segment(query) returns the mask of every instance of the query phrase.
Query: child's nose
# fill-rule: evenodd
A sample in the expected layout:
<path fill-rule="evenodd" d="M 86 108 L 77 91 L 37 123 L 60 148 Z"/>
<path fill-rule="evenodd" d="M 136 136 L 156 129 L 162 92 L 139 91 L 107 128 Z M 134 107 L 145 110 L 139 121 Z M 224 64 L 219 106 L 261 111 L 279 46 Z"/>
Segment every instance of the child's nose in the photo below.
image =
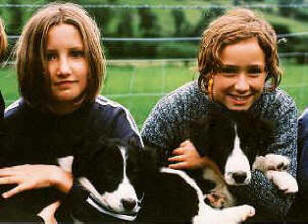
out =
<path fill-rule="evenodd" d="M 71 71 L 70 66 L 68 59 L 64 58 L 62 58 L 59 60 L 58 75 L 66 75 L 70 74 Z"/>
<path fill-rule="evenodd" d="M 235 85 L 235 90 L 239 92 L 245 92 L 249 90 L 249 84 L 247 78 L 245 74 L 239 74 L 239 76 L 237 78 Z"/>

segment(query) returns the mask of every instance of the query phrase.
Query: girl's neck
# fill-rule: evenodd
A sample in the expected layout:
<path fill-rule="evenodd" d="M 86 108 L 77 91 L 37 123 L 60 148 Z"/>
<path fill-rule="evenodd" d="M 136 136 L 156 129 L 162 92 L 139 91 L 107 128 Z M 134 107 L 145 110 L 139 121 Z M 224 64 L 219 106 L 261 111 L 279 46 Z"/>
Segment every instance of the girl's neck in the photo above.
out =
<path fill-rule="evenodd" d="M 72 113 L 81 107 L 82 103 L 83 102 L 77 102 L 79 103 L 73 102 L 56 102 L 58 103 L 53 103 L 50 107 L 51 112 L 56 115 L 66 115 Z"/>

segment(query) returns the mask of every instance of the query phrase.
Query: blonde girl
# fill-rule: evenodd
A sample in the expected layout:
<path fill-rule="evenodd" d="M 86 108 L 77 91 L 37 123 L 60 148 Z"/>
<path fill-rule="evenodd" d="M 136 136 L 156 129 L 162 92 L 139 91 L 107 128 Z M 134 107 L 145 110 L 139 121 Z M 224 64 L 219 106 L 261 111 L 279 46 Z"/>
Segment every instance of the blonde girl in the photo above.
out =
<path fill-rule="evenodd" d="M 13 184 L 17 185 L 2 193 L 3 197 L 8 200 L 24 191 L 51 187 L 67 196 L 62 200 L 70 200 L 81 204 L 85 201 L 77 201 L 81 198 L 78 184 L 74 184 L 74 178 L 71 173 L 56 165 L 49 165 L 57 158 L 73 155 L 77 147 L 89 137 L 99 136 L 103 134 L 107 136 L 125 139 L 134 136 L 141 141 L 136 125 L 129 112 L 122 106 L 99 95 L 105 75 L 105 60 L 100 43 L 101 39 L 99 30 L 96 24 L 84 9 L 77 5 L 69 3 L 54 3 L 39 9 L 30 19 L 25 26 L 16 47 L 16 53 L 18 84 L 21 99 L 9 106 L 5 113 L 5 120 L 10 135 L 14 140 L 9 149 L 16 155 L 14 159 L 18 162 L 17 166 L 0 169 L 0 184 Z M 40 216 L 47 220 L 54 220 L 52 216 L 59 204 L 54 202 L 51 206 L 41 212 Z"/>

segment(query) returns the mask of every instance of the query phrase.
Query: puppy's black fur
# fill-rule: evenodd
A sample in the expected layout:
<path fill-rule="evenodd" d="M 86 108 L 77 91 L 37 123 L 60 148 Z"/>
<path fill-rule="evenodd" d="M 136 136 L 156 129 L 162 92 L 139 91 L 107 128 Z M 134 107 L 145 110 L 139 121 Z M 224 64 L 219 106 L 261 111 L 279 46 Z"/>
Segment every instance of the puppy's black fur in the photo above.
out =
<path fill-rule="evenodd" d="M 119 146 L 124 147 L 128 153 L 127 162 L 127 169 L 129 178 L 140 198 L 144 195 L 142 202 L 142 207 L 137 218 L 136 222 L 143 223 L 189 223 L 198 212 L 198 200 L 196 191 L 183 178 L 176 174 L 161 172 L 161 168 L 167 164 L 162 160 L 165 154 L 165 150 L 147 146 L 141 150 L 132 140 L 128 141 L 110 140 L 102 137 L 100 141 L 85 147 L 92 150 L 87 150 L 75 157 L 73 168 L 73 172 L 76 177 L 81 176 L 87 177 L 94 185 L 97 191 L 101 193 L 115 189 L 121 177 L 122 158 L 119 154 Z M 235 136 L 234 125 L 236 122 L 242 149 L 252 163 L 257 155 L 262 152 L 259 150 L 266 147 L 273 141 L 272 136 L 273 124 L 269 122 L 255 117 L 247 113 L 234 113 L 231 117 L 222 113 L 212 113 L 206 120 L 193 122 L 194 130 L 199 130 L 191 133 L 191 140 L 195 144 L 201 155 L 205 155 L 209 157 L 217 163 L 222 172 L 228 156 L 232 150 Z M 74 216 L 83 221 L 99 221 L 106 220 L 106 215 L 103 215 L 89 205 L 85 205 L 84 209 Z M 202 183 L 201 186 L 206 186 L 208 191 L 212 186 Z M 202 178 L 197 178 L 199 183 Z M 111 218 L 108 220 L 117 221 Z M 194 173 L 194 177 L 199 176 Z"/>
<path fill-rule="evenodd" d="M 236 124 L 238 136 L 240 140 L 240 146 L 243 152 L 247 157 L 251 167 L 256 157 L 266 154 L 263 150 L 268 148 L 268 146 L 274 142 L 274 136 L 273 129 L 275 124 L 272 122 L 255 116 L 249 112 L 233 112 L 228 113 L 211 110 L 206 119 L 196 120 L 191 123 L 192 130 L 199 130 L 190 132 L 191 140 L 196 147 L 199 153 L 203 156 L 207 156 L 217 164 L 222 174 L 224 174 L 224 170 L 228 156 L 229 156 L 233 149 L 235 134 L 234 124 L 235 126 Z M 202 187 L 207 194 L 211 188 Z M 200 181 L 200 177 L 196 176 L 194 177 Z M 198 184 L 201 186 L 206 186 L 203 184 Z"/>
<path fill-rule="evenodd" d="M 74 158 L 73 171 L 76 177 L 83 176 L 89 179 L 93 184 L 97 190 L 101 194 L 106 191 L 113 191 L 121 178 L 122 162 L 122 158 L 119 154 L 119 146 L 124 148 L 128 151 L 127 164 L 127 174 L 130 181 L 138 194 L 138 198 L 142 198 L 141 205 L 141 209 L 135 221 L 137 223 L 182 223 L 191 222 L 192 218 L 198 213 L 198 200 L 196 192 L 180 175 L 161 172 L 161 153 L 160 149 L 146 147 L 141 149 L 136 145 L 132 139 L 130 141 L 110 140 L 102 138 L 94 147 L 92 144 L 92 149 L 78 155 Z M 78 213 L 73 214 L 74 217 L 82 221 L 108 221 L 115 222 L 120 221 L 102 214 L 89 205 L 85 204 L 83 209 L 79 209 Z"/>
<path fill-rule="evenodd" d="M 197 215 L 198 211 L 198 200 L 196 191 L 182 178 L 175 174 L 165 173 L 161 172 L 160 159 L 161 151 L 158 149 L 146 147 L 142 154 L 141 162 L 143 183 L 142 188 L 145 193 L 143 207 L 140 213 L 138 221 L 147 222 L 186 223 L 191 221 L 193 217 Z"/>
<path fill-rule="evenodd" d="M 74 201 L 66 200 L 62 206 L 63 210 L 69 211 L 70 215 L 74 217 L 74 218 L 83 222 L 108 222 L 115 223 L 124 221 L 101 213 L 85 201 L 89 197 L 90 193 L 85 187 L 80 185 L 78 181 L 79 178 L 84 177 L 89 180 L 100 194 L 107 192 L 112 192 L 117 189 L 123 177 L 123 166 L 124 162 L 119 147 L 124 147 L 127 152 L 127 157 L 126 166 L 127 176 L 131 184 L 135 186 L 138 198 L 142 198 L 143 194 L 142 190 L 139 189 L 141 180 L 139 165 L 140 159 L 139 155 L 142 149 L 136 145 L 133 138 L 129 143 L 123 140 L 106 138 L 105 136 L 101 136 L 98 141 L 86 141 L 85 145 L 74 157 L 72 171 L 77 185 L 81 186 L 78 190 L 84 192 L 78 192 L 83 196 L 83 200 L 80 200 L 76 203 Z M 86 203 L 80 204 L 83 201 Z M 134 147 L 131 146 L 133 143 Z"/>

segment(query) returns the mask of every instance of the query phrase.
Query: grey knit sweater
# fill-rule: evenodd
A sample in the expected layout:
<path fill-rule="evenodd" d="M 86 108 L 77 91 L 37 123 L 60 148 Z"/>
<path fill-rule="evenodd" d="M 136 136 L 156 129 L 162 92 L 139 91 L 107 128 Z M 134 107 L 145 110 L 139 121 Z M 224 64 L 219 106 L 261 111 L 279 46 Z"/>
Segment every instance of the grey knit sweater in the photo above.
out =
<path fill-rule="evenodd" d="M 196 81 L 193 81 L 172 92 L 160 100 L 154 108 L 145 122 L 141 132 L 144 142 L 165 149 L 169 152 L 178 147 L 180 143 L 189 138 L 190 128 L 190 121 L 206 117 L 210 106 L 214 106 L 221 110 L 227 110 L 226 108 L 210 101 L 206 95 L 200 91 Z M 275 121 L 275 143 L 265 150 L 265 153 L 270 152 L 287 156 L 291 159 L 291 164 L 289 172 L 294 176 L 296 175 L 296 162 L 297 146 L 296 142 L 297 136 L 297 109 L 295 104 L 291 97 L 282 90 L 278 89 L 271 92 L 264 92 L 258 100 L 249 110 L 258 117 Z M 257 218 L 268 219 L 273 218 L 275 219 L 283 217 L 288 211 L 293 201 L 293 195 L 286 195 L 281 192 L 259 171 L 253 171 L 251 183 L 247 186 L 234 187 L 230 189 L 240 204 L 244 203 L 254 206 L 256 209 Z"/>

